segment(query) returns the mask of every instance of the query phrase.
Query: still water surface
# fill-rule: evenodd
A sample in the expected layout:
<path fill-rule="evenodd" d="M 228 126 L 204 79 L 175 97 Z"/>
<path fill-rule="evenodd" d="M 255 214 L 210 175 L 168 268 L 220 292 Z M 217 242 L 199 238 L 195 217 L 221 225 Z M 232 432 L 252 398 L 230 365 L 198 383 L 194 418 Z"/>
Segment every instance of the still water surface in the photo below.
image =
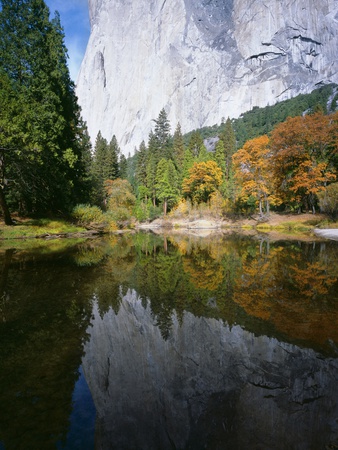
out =
<path fill-rule="evenodd" d="M 0 248 L 1 273 L 0 290 L 0 450 L 173 449 L 338 449 L 338 241 L 271 240 L 267 237 L 228 236 L 203 238 L 182 235 L 162 236 L 141 233 L 82 242 L 72 245 L 67 241 L 36 244 L 34 248 Z"/>

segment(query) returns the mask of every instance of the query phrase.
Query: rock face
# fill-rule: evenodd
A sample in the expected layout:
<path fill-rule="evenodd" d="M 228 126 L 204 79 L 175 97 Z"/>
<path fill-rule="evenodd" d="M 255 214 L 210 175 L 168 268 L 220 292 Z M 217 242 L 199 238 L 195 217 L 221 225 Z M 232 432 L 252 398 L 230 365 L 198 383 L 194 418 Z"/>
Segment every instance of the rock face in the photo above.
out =
<path fill-rule="evenodd" d="M 89 339 L 84 348 L 83 368 L 96 408 L 96 448 L 109 449 L 220 449 L 309 449 L 335 448 L 338 443 L 338 387 L 337 382 L 338 358 L 326 358 L 310 349 L 304 349 L 264 336 L 255 336 L 238 326 L 230 327 L 219 320 L 198 317 L 186 312 L 181 323 L 174 314 L 169 339 L 164 340 L 149 307 L 130 291 L 124 296 L 118 315 L 111 310 L 102 317 L 94 303 L 92 324 L 88 330 Z"/>
<path fill-rule="evenodd" d="M 308 93 L 321 83 L 338 82 L 338 2 L 334 0 L 257 0 L 249 2 L 245 0 L 89 0 L 91 33 L 77 83 L 77 96 L 93 142 L 99 130 L 108 140 L 115 134 L 124 153 L 131 152 L 148 136 L 160 111 L 164 106 L 173 129 L 179 121 L 183 132 L 220 122 L 223 117 L 236 117 L 255 106 L 266 106 L 302 93 Z"/>

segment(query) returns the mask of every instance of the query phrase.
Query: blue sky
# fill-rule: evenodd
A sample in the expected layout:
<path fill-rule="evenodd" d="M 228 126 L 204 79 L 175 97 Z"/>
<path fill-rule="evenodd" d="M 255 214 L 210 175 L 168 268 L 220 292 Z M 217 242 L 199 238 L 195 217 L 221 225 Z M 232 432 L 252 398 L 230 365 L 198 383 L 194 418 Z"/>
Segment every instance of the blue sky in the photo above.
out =
<path fill-rule="evenodd" d="M 57 11 L 60 13 L 61 21 L 65 34 L 65 41 L 68 52 L 69 58 L 68 62 L 71 78 L 76 82 L 79 69 L 84 55 L 90 32 L 88 5 L 88 0 L 45 0 L 45 2 L 49 8 L 51 13 L 51 18 L 54 17 L 54 12 Z"/>

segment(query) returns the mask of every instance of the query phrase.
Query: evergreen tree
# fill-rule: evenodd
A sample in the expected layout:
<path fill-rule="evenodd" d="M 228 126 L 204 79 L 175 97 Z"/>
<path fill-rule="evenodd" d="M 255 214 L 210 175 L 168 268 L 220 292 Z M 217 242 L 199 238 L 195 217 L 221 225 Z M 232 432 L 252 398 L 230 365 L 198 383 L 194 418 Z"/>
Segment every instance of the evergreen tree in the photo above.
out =
<path fill-rule="evenodd" d="M 207 150 L 204 144 L 200 147 L 200 149 L 199 154 L 197 160 L 199 162 L 204 162 L 209 161 L 214 159 L 213 154 L 207 151 Z"/>
<path fill-rule="evenodd" d="M 179 185 L 177 172 L 173 163 L 172 160 L 169 160 L 162 158 L 159 162 L 157 166 L 156 177 L 156 184 L 157 196 L 159 200 L 163 202 L 163 209 L 164 215 L 166 215 L 168 206 L 172 206 L 177 200 L 179 196 Z"/>
<path fill-rule="evenodd" d="M 156 158 L 154 154 L 149 154 L 149 157 L 147 163 L 147 180 L 146 184 L 147 188 L 152 200 L 153 206 L 156 206 L 156 177 L 157 163 Z"/>
<path fill-rule="evenodd" d="M 158 117 L 155 121 L 155 125 L 154 134 L 157 151 L 159 155 L 159 159 L 163 157 L 167 159 L 172 158 L 172 150 L 170 130 L 171 129 L 169 120 L 168 119 L 167 114 L 164 108 L 160 112 Z"/>
<path fill-rule="evenodd" d="M 224 143 L 222 139 L 219 139 L 216 144 L 215 149 L 214 158 L 218 166 L 221 168 L 222 172 L 222 183 L 220 187 L 220 191 L 224 197 L 227 193 L 226 167 L 226 164 L 225 147 Z"/>
<path fill-rule="evenodd" d="M 53 210 L 67 210 L 78 200 L 83 201 L 88 195 L 88 183 L 87 164 L 90 147 L 85 135 L 85 128 L 81 119 L 73 84 L 70 79 L 67 63 L 67 51 L 64 44 L 64 36 L 58 13 L 53 20 L 49 22 L 49 10 L 43 0 L 2 0 L 0 15 L 0 35 L 1 99 L 6 101 L 7 107 L 2 109 L 0 119 L 1 158 L 3 178 L 10 181 L 6 182 L 5 200 L 23 212 L 31 213 Z"/>
<path fill-rule="evenodd" d="M 94 152 L 92 167 L 92 173 L 94 184 L 93 201 L 97 204 L 101 205 L 105 197 L 104 190 L 104 182 L 109 179 L 109 173 L 108 169 L 106 165 L 108 152 L 108 144 L 106 139 L 102 137 L 101 131 L 99 131 L 95 141 Z"/>
<path fill-rule="evenodd" d="M 107 168 L 107 178 L 105 179 L 109 179 L 113 180 L 119 177 L 119 161 L 120 149 L 115 135 L 114 134 L 107 148 L 106 164 Z"/>
<path fill-rule="evenodd" d="M 146 171 L 147 175 L 146 180 L 146 186 L 151 197 L 153 205 L 156 206 L 156 189 L 155 185 L 156 179 L 156 168 L 158 163 L 160 159 L 160 155 L 157 138 L 153 132 L 151 131 L 149 135 L 147 160 Z"/>
<path fill-rule="evenodd" d="M 184 150 L 185 150 L 183 137 L 180 123 L 178 123 L 173 137 L 173 159 L 178 172 L 181 177 L 183 167 L 184 155 Z"/>
<path fill-rule="evenodd" d="M 143 186 L 143 188 L 145 188 L 147 184 L 147 165 L 148 151 L 144 141 L 143 140 L 136 155 L 136 166 L 135 175 L 138 187 Z"/>
<path fill-rule="evenodd" d="M 224 154 L 225 172 L 224 171 L 225 179 L 225 186 L 226 192 L 223 188 L 223 194 L 225 194 L 230 200 L 234 201 L 235 191 L 234 172 L 233 170 L 232 157 L 236 151 L 236 137 L 232 125 L 229 116 L 220 135 L 220 139 L 223 143 Z M 222 165 L 219 166 L 224 170 L 223 169 Z"/>
<path fill-rule="evenodd" d="M 202 136 L 200 132 L 195 130 L 196 131 L 193 131 L 190 138 L 188 147 L 192 154 L 195 158 L 198 158 L 199 155 L 202 147 L 204 144 Z"/>
<path fill-rule="evenodd" d="M 184 155 L 183 165 L 182 172 L 182 179 L 181 181 L 185 180 L 184 179 L 189 177 L 189 171 L 193 165 L 195 161 L 195 160 L 192 153 L 190 149 L 189 148 L 185 150 Z"/>
<path fill-rule="evenodd" d="M 127 179 L 128 177 L 128 165 L 126 157 L 125 158 L 124 154 L 121 154 L 119 160 L 119 177 L 123 179 Z"/>

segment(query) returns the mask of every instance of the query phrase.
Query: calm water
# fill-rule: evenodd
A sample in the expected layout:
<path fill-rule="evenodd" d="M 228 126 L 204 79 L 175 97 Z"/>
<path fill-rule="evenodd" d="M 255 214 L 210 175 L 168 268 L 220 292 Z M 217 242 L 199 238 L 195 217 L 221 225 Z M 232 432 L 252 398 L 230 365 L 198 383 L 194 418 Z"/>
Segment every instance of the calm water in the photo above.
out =
<path fill-rule="evenodd" d="M 330 241 L 305 242 L 300 240 L 274 241 L 266 237 L 227 236 L 207 238 L 137 234 L 88 241 L 70 245 L 69 241 L 35 244 L 35 250 L 15 247 L 0 250 L 1 269 L 0 290 L 0 449 L 5 450 L 168 449 L 282 449 L 338 449 L 338 242 Z"/>

